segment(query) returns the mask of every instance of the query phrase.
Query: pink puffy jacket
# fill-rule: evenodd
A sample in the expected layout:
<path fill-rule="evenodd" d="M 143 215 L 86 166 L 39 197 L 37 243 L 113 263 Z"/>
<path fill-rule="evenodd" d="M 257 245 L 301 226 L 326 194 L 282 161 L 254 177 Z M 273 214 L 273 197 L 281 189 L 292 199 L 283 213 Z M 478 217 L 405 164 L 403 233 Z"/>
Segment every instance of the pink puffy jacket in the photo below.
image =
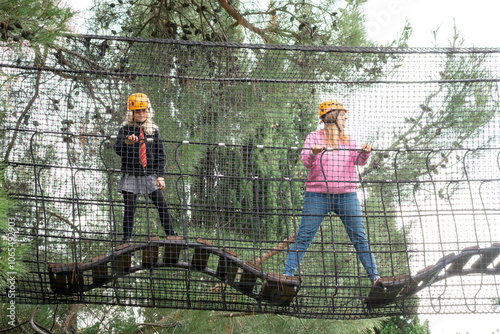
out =
<path fill-rule="evenodd" d="M 309 169 L 308 180 L 306 183 L 306 192 L 338 194 L 355 192 L 358 185 L 359 177 L 355 165 L 363 166 L 367 163 L 370 154 L 366 152 L 361 153 L 356 150 L 356 143 L 351 137 L 348 145 L 340 141 L 338 150 L 327 151 L 314 155 L 310 148 L 316 145 L 325 146 L 325 137 L 322 129 L 309 134 L 306 139 L 301 153 L 303 164 Z"/>

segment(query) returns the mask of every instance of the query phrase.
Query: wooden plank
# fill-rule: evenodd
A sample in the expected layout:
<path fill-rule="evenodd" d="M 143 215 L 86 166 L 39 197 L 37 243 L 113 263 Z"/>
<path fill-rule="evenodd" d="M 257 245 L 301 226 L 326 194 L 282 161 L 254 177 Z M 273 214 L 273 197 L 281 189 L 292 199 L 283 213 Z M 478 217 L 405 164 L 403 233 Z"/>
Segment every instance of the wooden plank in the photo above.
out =
<path fill-rule="evenodd" d="M 226 248 L 223 249 L 223 254 L 219 256 L 219 261 L 217 271 L 217 275 L 221 280 L 235 281 L 235 278 L 238 271 L 238 264 L 233 261 L 229 258 L 224 256 L 224 252 L 225 253 L 236 258 L 238 254 Z"/>
<path fill-rule="evenodd" d="M 116 255 L 112 261 L 112 268 L 113 272 L 119 274 L 119 275 L 130 272 L 131 264 L 132 251 L 130 252 L 125 252 L 120 255 Z M 120 251 L 125 249 L 131 245 L 130 243 L 126 243 L 124 244 L 118 245 L 115 250 L 116 251 Z"/>
<path fill-rule="evenodd" d="M 483 270 L 487 268 L 500 254 L 500 243 L 495 243 L 483 253 L 481 255 L 471 266 L 472 271 L 473 270 Z"/>
<path fill-rule="evenodd" d="M 210 256 L 210 252 L 206 249 L 203 247 L 197 247 L 195 246 L 194 252 L 191 261 L 191 265 L 194 269 L 198 270 L 202 270 L 206 268 Z M 212 246 L 212 242 L 201 239 L 197 239 L 197 242 L 203 245 Z"/>
<path fill-rule="evenodd" d="M 149 244 L 143 249 L 142 254 L 142 263 L 145 268 L 150 268 L 157 264 L 159 256 L 159 247 L 156 243 L 156 245 Z M 154 241 L 158 241 L 160 240 L 159 236 L 154 236 L 145 241 L 147 242 Z"/>
<path fill-rule="evenodd" d="M 73 291 L 78 290 L 83 287 L 84 283 L 83 273 L 77 269 L 82 265 L 82 262 L 76 262 L 78 263 L 60 264 L 54 263 L 48 264 L 49 281 L 51 286 L 52 291 L 56 293 L 65 293 Z M 69 272 L 61 273 L 54 273 L 53 268 L 73 268 L 73 271 Z"/>
<path fill-rule="evenodd" d="M 464 248 L 461 253 L 462 254 L 466 254 L 466 256 L 460 258 L 453 262 L 449 268 L 447 270 L 448 273 L 460 273 L 463 269 L 464 267 L 474 255 L 477 255 L 476 251 L 478 250 L 478 246 L 472 246 L 470 247 Z M 470 255 L 465 253 L 470 252 Z"/>
<path fill-rule="evenodd" d="M 69 265 L 65 264 L 53 263 L 49 263 L 48 266 L 49 279 L 51 288 L 53 292 L 58 293 L 63 293 L 67 291 L 67 275 L 61 274 L 55 274 L 52 269 L 57 268 L 66 267 Z"/>
<path fill-rule="evenodd" d="M 403 288 L 404 284 L 399 286 L 391 286 L 387 287 L 373 286 L 364 302 L 365 302 L 366 306 L 370 308 L 374 308 L 379 307 L 390 304 L 395 302 L 395 300 Z"/>
<path fill-rule="evenodd" d="M 92 280 L 94 284 L 99 284 L 107 280 L 108 278 L 108 268 L 107 263 L 100 263 L 102 264 L 95 265 L 92 269 Z M 106 257 L 108 255 L 102 255 L 95 257 L 90 261 L 93 262 L 97 262 L 102 259 Z"/>
<path fill-rule="evenodd" d="M 395 286 L 406 285 L 409 283 L 410 279 L 410 275 L 399 275 L 401 276 L 387 277 L 383 277 L 381 278 L 381 282 L 382 286 Z"/>
<path fill-rule="evenodd" d="M 167 264 L 175 264 L 179 262 L 180 254 L 181 251 L 183 247 L 183 245 L 177 244 L 171 243 L 173 244 L 169 244 L 165 245 L 164 253 L 163 262 Z M 167 240 L 177 241 L 178 240 L 184 240 L 184 238 L 180 236 L 169 236 L 168 235 Z"/>
<path fill-rule="evenodd" d="M 280 274 L 270 273 L 269 275 L 273 279 L 267 279 L 264 283 L 262 288 L 261 295 L 262 299 L 268 301 L 271 305 L 280 306 L 288 306 L 293 300 L 299 291 L 299 287 L 300 281 L 298 277 L 285 276 Z"/>
<path fill-rule="evenodd" d="M 239 284 L 240 289 L 243 293 L 250 294 L 253 292 L 258 276 L 246 269 L 243 269 L 243 271 Z"/>

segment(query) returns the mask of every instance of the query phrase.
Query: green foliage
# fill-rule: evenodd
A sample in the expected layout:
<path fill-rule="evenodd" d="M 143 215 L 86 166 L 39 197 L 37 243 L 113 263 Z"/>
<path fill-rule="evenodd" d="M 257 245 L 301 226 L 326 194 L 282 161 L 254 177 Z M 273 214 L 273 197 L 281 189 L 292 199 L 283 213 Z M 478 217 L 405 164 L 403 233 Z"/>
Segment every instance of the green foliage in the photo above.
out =
<path fill-rule="evenodd" d="M 221 312 L 215 311 L 188 311 L 180 310 L 178 311 L 168 311 L 162 314 L 168 314 L 163 319 L 173 327 L 165 330 L 165 333 L 173 333 L 179 331 L 191 333 L 249 333 L 271 333 L 275 332 L 284 333 L 329 333 L 336 334 L 361 333 L 365 332 L 367 328 L 372 328 L 380 325 L 381 319 L 334 321 L 330 320 L 302 319 L 272 314 L 259 315 Z"/>
<path fill-rule="evenodd" d="M 234 21 L 215 1 L 206 3 L 189 2 L 136 0 L 132 1 L 123 1 L 105 0 L 94 2 L 93 12 L 95 16 L 91 20 L 89 28 L 99 33 L 112 34 L 118 34 L 122 36 L 147 37 L 154 37 L 172 39 L 181 39 L 215 41 L 242 41 L 241 29 L 237 25 L 233 25 Z"/>
<path fill-rule="evenodd" d="M 2 224 L 1 228 L 2 228 L 3 231 L 7 225 L 2 225 L 7 222 L 8 214 L 9 202 L 10 200 L 5 190 L 5 174 L 4 176 L 5 170 L 5 163 L 0 163 L 0 224 Z"/>
<path fill-rule="evenodd" d="M 365 19 L 362 8 L 365 1 L 353 1 L 323 0 L 319 2 L 308 1 L 293 3 L 283 0 L 265 2 L 249 1 L 231 1 L 221 0 L 207 3 L 202 1 L 158 1 L 136 0 L 132 1 L 110 0 L 95 0 L 93 10 L 95 15 L 88 27 L 97 33 L 116 34 L 121 36 L 152 37 L 201 41 L 250 42 L 280 44 L 329 45 L 355 46 L 360 45 L 372 45 L 367 39 L 364 25 Z M 401 46 L 406 43 L 410 29 L 406 29 L 394 42 Z"/>
<path fill-rule="evenodd" d="M 397 316 L 384 321 L 381 328 L 375 330 L 375 334 L 427 334 L 431 333 L 429 328 L 429 324 L 428 320 L 425 320 L 424 323 L 420 323 L 420 320 L 418 316 L 411 317 Z"/>
<path fill-rule="evenodd" d="M 3 163 L 0 163 L 0 248 L 0 289 L 5 289 L 10 283 L 14 284 L 14 281 L 8 281 L 14 276 L 16 280 L 20 279 L 27 270 L 26 265 L 22 262 L 25 256 L 28 246 L 26 245 L 23 246 L 18 238 L 18 224 L 11 214 L 13 212 L 10 209 L 14 202 L 8 195 L 5 189 L 4 175 L 5 167 Z M 11 292 L 15 295 L 15 291 Z"/>
<path fill-rule="evenodd" d="M 4 1 L 0 2 L 0 27 L 1 39 L 4 45 L 10 48 L 19 49 L 25 47 L 30 47 L 40 51 L 42 47 L 54 44 L 59 37 L 64 33 L 70 31 L 70 21 L 74 14 L 69 7 L 62 4 L 60 0 L 18 0 L 14 1 Z"/>
<path fill-rule="evenodd" d="M 49 329 L 53 332 L 62 333 L 69 329 L 68 323 L 75 310 L 78 314 L 77 318 L 72 320 L 79 333 L 91 334 L 104 333 L 190 333 L 194 334 L 217 333 L 238 333 L 245 334 L 278 332 L 283 334 L 294 333 L 305 333 L 360 334 L 382 326 L 384 318 L 361 320 L 343 320 L 335 321 L 329 320 L 301 319 L 273 314 L 232 313 L 216 311 L 186 310 L 176 310 L 95 305 L 91 306 L 74 305 L 43 305 L 38 307 L 27 305 L 18 305 L 16 324 L 23 324 L 15 333 L 20 333 L 30 327 L 28 321 L 33 314 L 34 323 L 38 328 Z M 0 321 L 0 329 L 6 329 L 11 327 L 8 318 L 4 317 Z"/>
<path fill-rule="evenodd" d="M 493 306 L 492 307 L 493 310 L 496 311 L 499 309 L 500 309 L 500 299 L 492 299 Z"/>
<path fill-rule="evenodd" d="M 91 329 L 95 327 L 95 324 L 86 322 L 87 319 L 83 317 L 78 320 L 78 312 L 83 315 L 89 310 L 81 305 L 72 304 L 68 305 L 30 305 L 15 303 L 15 318 L 13 321 L 10 317 L 4 316 L 0 318 L 0 330 L 6 330 L 10 333 L 41 333 L 65 333 L 74 332 L 73 330 L 80 326 L 87 329 L 87 333 L 99 333 Z M 95 312 L 90 312 L 94 316 L 93 321 L 97 322 L 98 316 L 100 311 L 105 308 L 94 306 Z M 8 304 L 0 304 L 1 310 L 6 310 Z M 124 308 L 121 313 L 126 315 L 126 311 Z M 15 326 L 15 329 L 8 329 Z M 107 314 L 111 317 L 112 313 Z M 117 328 L 121 328 L 119 325 Z"/>

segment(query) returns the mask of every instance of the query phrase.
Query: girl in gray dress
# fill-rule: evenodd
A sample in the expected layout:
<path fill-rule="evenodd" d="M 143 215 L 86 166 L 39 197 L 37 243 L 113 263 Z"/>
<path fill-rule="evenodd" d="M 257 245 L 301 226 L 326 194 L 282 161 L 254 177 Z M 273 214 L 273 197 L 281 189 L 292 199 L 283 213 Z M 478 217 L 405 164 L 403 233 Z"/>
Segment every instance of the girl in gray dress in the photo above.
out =
<path fill-rule="evenodd" d="M 168 210 L 167 203 L 162 191 L 166 187 L 164 178 L 166 161 L 166 155 L 161 136 L 157 127 L 153 122 L 153 112 L 150 101 L 146 94 L 136 93 L 129 96 L 127 105 L 128 109 L 127 116 L 119 131 L 114 151 L 121 157 L 121 167 L 122 177 L 118 189 L 123 194 L 125 207 L 123 221 L 123 242 L 130 241 L 132 234 L 138 194 L 147 194 L 158 210 L 161 224 L 167 236 L 176 234 L 172 225 L 172 219 Z"/>

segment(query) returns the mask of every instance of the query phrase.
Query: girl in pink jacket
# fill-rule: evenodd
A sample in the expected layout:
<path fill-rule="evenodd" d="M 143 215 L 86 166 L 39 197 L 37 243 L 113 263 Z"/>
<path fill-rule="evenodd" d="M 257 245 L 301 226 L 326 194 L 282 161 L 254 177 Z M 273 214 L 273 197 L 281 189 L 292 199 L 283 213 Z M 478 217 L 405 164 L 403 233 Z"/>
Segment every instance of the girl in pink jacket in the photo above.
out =
<path fill-rule="evenodd" d="M 379 284 L 380 278 L 376 263 L 368 242 L 365 231 L 361 206 L 356 193 L 359 178 L 354 165 L 365 165 L 368 161 L 372 146 L 364 144 L 360 151 L 356 150 L 356 142 L 345 133 L 347 111 L 341 104 L 334 100 L 327 100 L 320 105 L 320 118 L 325 125 L 324 129 L 312 132 L 307 137 L 302 152 L 302 160 L 305 166 L 309 171 L 300 227 L 295 242 L 290 249 L 284 271 L 284 275 L 293 276 L 320 226 L 325 216 L 332 211 L 340 217 L 363 265 L 369 277 L 374 284 Z"/>

